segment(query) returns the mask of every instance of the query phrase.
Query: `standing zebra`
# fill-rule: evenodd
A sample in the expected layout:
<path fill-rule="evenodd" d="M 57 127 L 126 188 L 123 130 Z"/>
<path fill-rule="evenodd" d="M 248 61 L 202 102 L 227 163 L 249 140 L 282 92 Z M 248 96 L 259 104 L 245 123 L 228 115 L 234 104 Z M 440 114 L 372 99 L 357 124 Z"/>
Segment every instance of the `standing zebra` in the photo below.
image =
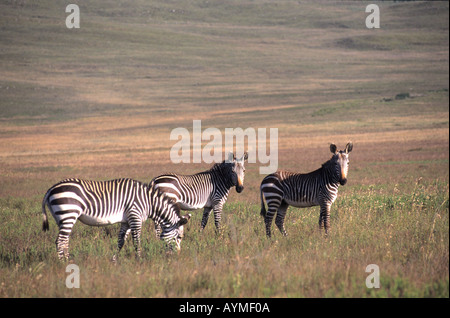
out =
<path fill-rule="evenodd" d="M 260 189 L 261 201 L 261 214 L 264 218 L 267 236 L 271 237 L 271 225 L 273 217 L 277 213 L 275 222 L 280 231 L 283 235 L 287 235 L 284 225 L 285 214 L 289 205 L 301 208 L 320 205 L 320 211 L 319 226 L 325 229 L 325 233 L 328 233 L 330 226 L 329 222 L 331 206 L 337 197 L 338 189 L 339 184 L 345 185 L 347 181 L 348 164 L 349 164 L 348 154 L 352 151 L 353 145 L 350 141 L 343 151 L 337 151 L 336 145 L 330 144 L 330 150 L 333 154 L 330 160 L 324 163 L 321 168 L 306 174 L 294 173 L 282 170 L 276 172 L 265 177 L 261 183 Z M 268 207 L 268 211 L 266 211 L 264 203 L 264 197 Z"/>
<path fill-rule="evenodd" d="M 121 227 L 119 233 L 117 255 L 123 246 L 127 236 L 131 232 L 137 256 L 140 257 L 140 238 L 142 223 L 151 218 L 162 225 L 163 229 L 160 238 L 168 243 L 171 249 L 174 242 L 179 251 L 184 232 L 183 225 L 188 222 L 190 215 L 181 216 L 179 209 L 170 199 L 163 195 L 160 191 L 138 181 L 127 179 L 119 179 L 107 181 L 92 181 L 76 179 L 66 179 L 52 186 L 45 195 L 42 203 L 43 219 L 43 230 L 47 231 L 49 227 L 46 211 L 46 204 L 60 229 L 56 242 L 57 251 L 59 259 L 68 258 L 69 237 L 77 218 L 86 225 L 95 226 L 103 226 L 121 222 Z M 115 254 L 113 260 L 117 259 Z"/>
<path fill-rule="evenodd" d="M 239 160 L 232 154 L 230 154 L 228 162 L 226 161 L 214 165 L 211 169 L 192 175 L 186 175 L 168 174 L 159 176 L 153 179 L 150 184 L 154 184 L 154 187 L 160 189 L 168 196 L 174 199 L 178 204 L 182 210 L 191 210 L 204 208 L 203 218 L 201 224 L 201 230 L 205 228 L 211 211 L 214 211 L 215 226 L 219 230 L 221 217 L 222 208 L 227 199 L 231 187 L 235 187 L 238 193 L 242 192 L 244 188 L 243 184 L 245 172 L 244 161 L 248 159 L 248 154 L 246 152 Z M 157 234 L 160 232 L 159 224 L 155 221 L 155 229 Z"/>

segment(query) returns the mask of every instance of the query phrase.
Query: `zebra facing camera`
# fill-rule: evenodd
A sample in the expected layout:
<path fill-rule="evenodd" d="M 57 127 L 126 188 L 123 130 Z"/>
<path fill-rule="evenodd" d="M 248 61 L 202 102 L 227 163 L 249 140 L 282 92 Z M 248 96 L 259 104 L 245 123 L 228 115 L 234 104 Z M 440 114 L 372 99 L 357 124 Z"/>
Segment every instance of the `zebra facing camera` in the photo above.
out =
<path fill-rule="evenodd" d="M 320 206 L 319 226 L 325 230 L 325 234 L 328 234 L 330 227 L 330 209 L 337 197 L 339 185 L 345 185 L 347 182 L 348 162 L 348 154 L 353 148 L 352 142 L 349 142 L 343 151 L 337 151 L 337 146 L 331 142 L 330 146 L 330 150 L 334 155 L 318 169 L 308 173 L 296 173 L 285 170 L 278 170 L 274 173 L 270 174 L 263 179 L 260 186 L 261 208 L 260 215 L 264 218 L 267 237 L 271 237 L 271 227 L 272 221 L 275 216 L 275 223 L 283 236 L 287 235 L 284 225 L 285 216 L 289 206 L 301 208 Z"/>

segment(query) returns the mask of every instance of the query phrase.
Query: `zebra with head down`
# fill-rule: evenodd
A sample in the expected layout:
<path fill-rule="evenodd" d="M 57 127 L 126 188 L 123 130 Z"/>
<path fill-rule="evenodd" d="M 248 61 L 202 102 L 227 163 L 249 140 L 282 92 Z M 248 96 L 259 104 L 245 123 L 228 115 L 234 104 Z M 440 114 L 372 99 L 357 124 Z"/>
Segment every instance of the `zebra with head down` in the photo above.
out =
<path fill-rule="evenodd" d="M 130 179 L 119 179 L 107 181 L 95 181 L 76 179 L 66 179 L 52 186 L 45 195 L 42 204 L 43 220 L 43 230 L 47 231 L 49 227 L 46 211 L 47 205 L 59 228 L 59 233 L 56 240 L 57 251 L 59 259 L 68 259 L 69 237 L 77 220 L 85 224 L 93 226 L 104 226 L 116 223 L 121 223 L 119 234 L 117 255 L 123 246 L 127 236 L 131 232 L 137 256 L 140 257 L 140 239 L 142 224 L 149 218 L 162 225 L 160 238 L 169 244 L 171 250 L 174 244 L 178 251 L 184 234 L 184 226 L 188 221 L 191 215 L 181 216 L 178 206 L 158 190 L 140 182 Z M 115 254 L 113 260 L 117 259 Z"/>

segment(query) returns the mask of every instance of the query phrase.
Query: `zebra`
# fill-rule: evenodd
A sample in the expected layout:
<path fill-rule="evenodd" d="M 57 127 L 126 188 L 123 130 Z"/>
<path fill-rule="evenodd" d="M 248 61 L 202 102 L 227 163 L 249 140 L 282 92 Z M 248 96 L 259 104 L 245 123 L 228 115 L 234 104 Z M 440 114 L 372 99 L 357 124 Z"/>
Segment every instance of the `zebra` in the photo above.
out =
<path fill-rule="evenodd" d="M 319 227 L 325 229 L 325 235 L 330 229 L 330 209 L 337 196 L 339 184 L 345 185 L 347 181 L 348 166 L 349 164 L 348 154 L 352 151 L 353 145 L 350 141 L 346 146 L 344 150 L 338 151 L 335 144 L 330 144 L 330 150 L 333 154 L 330 160 L 324 163 L 321 168 L 306 174 L 295 173 L 283 170 L 279 170 L 274 173 L 267 176 L 262 180 L 260 188 L 261 204 L 261 214 L 264 218 L 266 229 L 266 235 L 271 238 L 271 225 L 273 217 L 277 213 L 275 222 L 281 233 L 285 236 L 287 235 L 284 225 L 284 221 L 287 209 L 289 205 L 301 208 L 320 205 Z M 266 211 L 264 203 L 264 198 L 268 207 L 268 211 Z"/>
<path fill-rule="evenodd" d="M 248 159 L 248 154 L 245 152 L 241 158 L 237 158 L 233 153 L 229 153 L 229 159 L 215 164 L 208 170 L 192 175 L 167 174 L 156 177 L 149 183 L 160 189 L 168 196 L 175 200 L 182 210 L 191 210 L 204 208 L 203 216 L 201 224 L 202 231 L 207 223 L 210 214 L 213 210 L 216 229 L 220 229 L 221 214 L 223 206 L 227 199 L 230 190 L 233 186 L 239 194 L 244 190 L 244 180 L 245 172 L 244 161 Z M 159 225 L 156 221 L 155 226 L 156 236 L 160 232 Z"/>
<path fill-rule="evenodd" d="M 42 202 L 43 224 L 43 231 L 48 231 L 49 227 L 46 209 L 48 207 L 59 228 L 59 233 L 55 242 L 59 259 L 68 259 L 69 237 L 73 227 L 78 219 L 84 224 L 92 226 L 104 226 L 117 223 L 121 223 L 119 234 L 117 256 L 123 246 L 127 236 L 131 231 L 137 258 L 141 255 L 140 244 L 140 237 L 142 224 L 148 217 L 162 224 L 161 240 L 165 240 L 171 251 L 174 244 L 179 252 L 184 232 L 184 226 L 190 218 L 190 214 L 181 217 L 179 207 L 158 190 L 148 185 L 135 180 L 125 178 L 106 181 L 94 181 L 72 178 L 61 181 L 50 188 L 46 193 Z M 116 260 L 115 254 L 112 261 Z"/>

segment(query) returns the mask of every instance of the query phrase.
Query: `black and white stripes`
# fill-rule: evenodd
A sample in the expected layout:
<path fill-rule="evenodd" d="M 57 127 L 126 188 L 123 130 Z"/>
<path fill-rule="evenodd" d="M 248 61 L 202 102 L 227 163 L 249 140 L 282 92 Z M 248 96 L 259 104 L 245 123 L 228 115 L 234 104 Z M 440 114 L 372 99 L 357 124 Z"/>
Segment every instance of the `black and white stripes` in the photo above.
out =
<path fill-rule="evenodd" d="M 286 231 L 284 227 L 284 221 L 287 209 L 289 205 L 302 208 L 320 205 L 320 214 L 319 223 L 320 227 L 324 227 L 326 234 L 329 230 L 330 226 L 329 222 L 331 206 L 337 197 L 338 189 L 339 184 L 343 185 L 347 182 L 348 162 L 348 154 L 353 148 L 352 143 L 348 143 L 344 151 L 338 151 L 334 144 L 330 144 L 330 150 L 333 154 L 332 158 L 321 166 L 321 168 L 306 174 L 295 173 L 281 170 L 267 176 L 263 180 L 260 187 L 261 205 L 261 214 L 264 218 L 265 222 L 267 236 L 271 237 L 271 224 L 275 213 L 277 213 L 275 222 L 282 234 L 286 236 Z M 264 198 L 268 207 L 267 212 L 264 203 Z"/>
<path fill-rule="evenodd" d="M 59 228 L 59 232 L 56 240 L 57 252 L 60 259 L 68 259 L 69 237 L 77 220 L 91 226 L 100 226 L 121 223 L 118 240 L 118 254 L 123 246 L 127 236 L 131 233 L 137 256 L 140 257 L 140 240 L 142 225 L 148 218 L 153 219 L 159 237 L 167 242 L 170 247 L 175 246 L 179 251 L 184 232 L 184 226 L 190 218 L 190 214 L 182 217 L 179 209 L 188 210 L 204 208 L 201 229 L 206 226 L 210 213 L 214 211 L 215 226 L 219 230 L 222 209 L 231 188 L 235 187 L 238 193 L 242 192 L 245 172 L 244 161 L 248 159 L 246 153 L 238 160 L 231 154 L 230 160 L 214 165 L 211 169 L 192 175 L 165 174 L 155 178 L 148 185 L 132 179 L 119 179 L 107 181 L 92 181 L 77 179 L 66 179 L 52 186 L 45 195 L 42 204 L 43 220 L 43 231 L 48 230 L 49 226 L 46 211 L 47 205 Z M 286 235 L 284 221 L 288 205 L 301 208 L 320 205 L 319 225 L 328 233 L 330 228 L 330 209 L 338 194 L 338 186 L 346 184 L 349 160 L 348 156 L 354 146 L 350 141 L 343 150 L 339 152 L 334 144 L 329 145 L 333 156 L 318 169 L 309 173 L 302 174 L 279 170 L 265 177 L 260 184 L 261 214 L 264 218 L 267 236 L 271 237 L 271 223 L 276 213 L 275 222 L 282 234 Z"/>
<path fill-rule="evenodd" d="M 174 242 L 179 250 L 183 232 L 183 226 L 189 220 L 190 216 L 181 216 L 177 205 L 159 191 L 140 182 L 130 179 L 119 179 L 107 181 L 92 181 L 76 179 L 66 179 L 56 184 L 47 191 L 42 203 L 43 219 L 43 231 L 48 230 L 48 221 L 45 207 L 48 207 L 59 228 L 59 232 L 56 242 L 59 259 L 68 258 L 69 237 L 75 223 L 78 219 L 85 224 L 93 226 L 102 226 L 117 223 L 121 223 L 118 242 L 118 253 L 121 249 L 127 236 L 131 232 L 137 256 L 140 256 L 140 236 L 143 222 L 150 218 L 162 225 L 162 232 L 160 237 L 170 244 Z"/>
<path fill-rule="evenodd" d="M 179 205 L 182 210 L 190 210 L 204 208 L 203 218 L 201 224 L 202 230 L 206 225 L 211 211 L 214 211 L 215 226 L 218 230 L 220 224 L 222 208 L 227 199 L 230 188 L 235 187 L 238 193 L 242 192 L 245 173 L 244 162 L 248 157 L 247 152 L 240 158 L 230 157 L 231 160 L 216 164 L 211 169 L 192 175 L 188 175 L 168 174 L 159 176 L 153 179 L 150 184 L 157 188 L 161 189 L 166 195 L 174 199 Z M 158 223 L 154 222 L 157 233 L 158 233 Z"/>

